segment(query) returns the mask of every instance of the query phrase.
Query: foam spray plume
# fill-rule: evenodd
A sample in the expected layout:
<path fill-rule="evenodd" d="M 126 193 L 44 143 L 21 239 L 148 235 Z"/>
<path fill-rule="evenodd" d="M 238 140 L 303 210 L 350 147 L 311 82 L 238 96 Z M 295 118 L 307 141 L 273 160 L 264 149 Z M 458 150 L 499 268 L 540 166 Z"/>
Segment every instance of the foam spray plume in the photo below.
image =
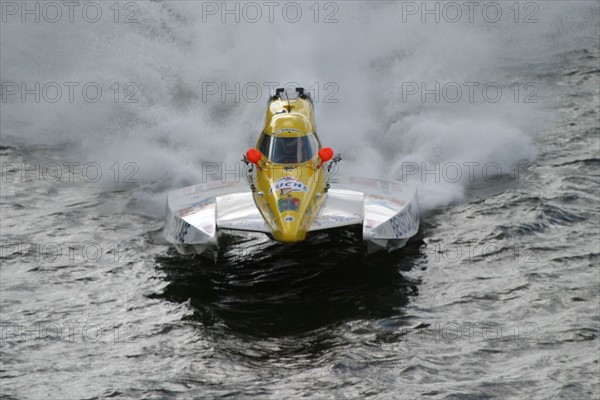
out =
<path fill-rule="evenodd" d="M 322 9 L 316 20 L 307 7 L 298 23 L 290 24 L 277 8 L 255 23 L 212 9 L 221 5 L 210 2 L 140 2 L 132 23 L 115 23 L 111 15 L 95 23 L 63 18 L 55 24 L 18 24 L 10 20 L 2 25 L 2 82 L 55 83 L 49 90 L 63 89 L 60 101 L 22 102 L 18 95 L 3 98 L 3 142 L 64 147 L 66 158 L 138 164 L 141 187 L 161 199 L 153 212 L 161 213 L 165 190 L 206 180 L 201 163 L 236 164 L 247 148 L 253 146 L 263 124 L 266 100 L 272 87 L 297 84 L 314 93 L 318 131 L 324 145 L 332 147 L 343 155 L 342 174 L 404 180 L 418 185 L 425 209 L 461 200 L 470 181 L 464 168 L 461 179 L 422 179 L 421 171 L 443 166 L 496 163 L 506 172 L 515 163 L 535 157 L 532 136 L 544 129 L 537 104 L 515 106 L 513 83 L 525 84 L 527 77 L 505 71 L 511 59 L 543 57 L 543 47 L 537 55 L 518 43 L 519 29 L 543 36 L 542 28 L 553 24 L 516 25 L 503 21 L 494 25 L 481 20 L 452 23 L 422 23 L 420 16 L 407 15 L 402 2 L 338 3 L 334 10 Z M 561 5 L 548 6 L 544 18 L 560 16 Z M 84 97 L 99 86 L 102 98 L 90 101 Z M 489 99 L 499 87 L 504 92 L 500 101 Z M 529 92 L 521 86 L 518 102 Z M 107 181 L 102 190 L 110 190 L 112 183 Z"/>

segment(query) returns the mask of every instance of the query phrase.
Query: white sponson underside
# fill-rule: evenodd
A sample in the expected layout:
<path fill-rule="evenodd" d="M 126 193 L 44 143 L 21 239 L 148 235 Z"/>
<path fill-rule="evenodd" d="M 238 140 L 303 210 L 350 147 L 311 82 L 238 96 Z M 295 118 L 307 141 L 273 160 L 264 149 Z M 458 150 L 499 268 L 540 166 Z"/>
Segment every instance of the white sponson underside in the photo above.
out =
<path fill-rule="evenodd" d="M 383 248 L 396 248 L 407 239 L 416 234 L 419 227 L 419 211 L 416 190 L 396 182 L 384 181 L 365 178 L 351 178 L 333 184 L 327 195 L 326 201 L 311 227 L 310 231 L 324 230 L 352 225 L 363 224 L 363 239 Z M 200 245 L 217 246 L 216 235 L 217 229 L 226 229 L 268 233 L 270 232 L 255 204 L 249 187 L 245 184 L 203 184 L 182 189 L 170 193 L 168 199 L 165 235 L 169 242 L 179 245 Z"/>

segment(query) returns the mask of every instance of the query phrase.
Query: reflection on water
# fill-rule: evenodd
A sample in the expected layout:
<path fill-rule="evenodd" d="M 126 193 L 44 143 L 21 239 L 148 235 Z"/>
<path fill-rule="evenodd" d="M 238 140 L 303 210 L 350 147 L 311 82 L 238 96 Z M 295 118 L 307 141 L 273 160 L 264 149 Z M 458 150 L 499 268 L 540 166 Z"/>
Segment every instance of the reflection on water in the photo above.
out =
<path fill-rule="evenodd" d="M 265 238 L 229 236 L 225 241 L 227 249 L 221 254 L 217 263 L 197 257 L 180 256 L 173 253 L 157 258 L 157 265 L 164 272 L 169 283 L 160 297 L 176 302 L 189 302 L 194 309 L 193 319 L 209 325 L 220 321 L 233 331 L 260 336 L 299 334 L 306 331 L 354 319 L 383 318 L 399 313 L 408 302 L 408 296 L 416 293 L 416 286 L 401 275 L 400 270 L 409 270 L 415 258 L 423 256 L 418 254 L 419 241 L 410 242 L 408 247 L 392 254 L 379 254 L 374 257 L 363 257 L 360 247 L 360 236 L 355 233 L 340 232 L 332 235 L 317 235 L 300 244 L 280 244 Z"/>

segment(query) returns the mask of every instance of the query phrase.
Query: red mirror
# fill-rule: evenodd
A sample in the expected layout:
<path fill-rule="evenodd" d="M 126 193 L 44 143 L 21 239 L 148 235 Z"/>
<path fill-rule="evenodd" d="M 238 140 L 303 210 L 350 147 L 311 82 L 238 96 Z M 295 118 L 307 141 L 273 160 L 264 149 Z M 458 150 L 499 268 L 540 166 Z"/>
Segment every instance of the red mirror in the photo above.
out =
<path fill-rule="evenodd" d="M 255 164 L 259 163 L 258 162 L 262 157 L 262 155 L 260 151 L 254 148 L 252 148 L 248 150 L 246 154 L 246 158 L 252 163 Z"/>
<path fill-rule="evenodd" d="M 334 154 L 333 150 L 331 148 L 327 147 L 323 148 L 321 148 L 318 153 L 319 156 L 322 162 L 323 163 L 327 162 L 333 158 Z"/>

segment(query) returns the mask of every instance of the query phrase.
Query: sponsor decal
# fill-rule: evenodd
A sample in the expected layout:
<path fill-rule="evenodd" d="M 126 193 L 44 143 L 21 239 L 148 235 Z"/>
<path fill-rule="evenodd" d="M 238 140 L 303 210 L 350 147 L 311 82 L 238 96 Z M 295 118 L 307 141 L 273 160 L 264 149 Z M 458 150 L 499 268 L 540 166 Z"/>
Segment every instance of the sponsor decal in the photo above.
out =
<path fill-rule="evenodd" d="M 275 132 L 276 135 L 282 133 L 290 132 L 293 133 L 301 133 L 300 130 L 299 130 L 292 128 L 284 128 Z"/>
<path fill-rule="evenodd" d="M 258 230 L 262 230 L 266 228 L 267 227 L 265 222 L 259 221 L 246 221 L 242 220 L 240 221 L 236 221 L 232 223 L 229 223 L 228 226 L 233 226 L 241 228 L 253 229 Z"/>
<path fill-rule="evenodd" d="M 182 220 L 182 222 L 179 227 L 179 228 L 176 232 L 176 237 L 179 242 L 184 243 L 189 229 L 191 225 L 188 223 Z"/>
<path fill-rule="evenodd" d="M 186 241 L 186 237 L 188 234 L 188 230 L 191 225 L 185 221 L 179 218 L 175 215 L 171 214 L 169 218 L 168 223 L 166 228 L 167 236 L 171 236 L 175 240 L 178 242 L 183 243 Z"/>
<path fill-rule="evenodd" d="M 418 226 L 419 217 L 418 208 L 412 202 L 411 204 L 394 217 L 390 219 L 390 223 L 393 231 L 397 238 L 401 238 L 416 231 Z"/>
<path fill-rule="evenodd" d="M 183 189 L 183 194 L 186 195 L 194 194 L 203 191 L 203 185 L 198 185 L 189 187 Z"/>
<path fill-rule="evenodd" d="M 187 216 L 211 204 L 213 204 L 213 199 L 214 198 L 211 197 L 203 199 L 202 200 L 191 204 L 186 208 L 179 211 L 179 216 L 183 217 Z"/>
<path fill-rule="evenodd" d="M 385 200 L 380 200 L 368 199 L 364 202 L 369 206 L 376 206 L 381 207 L 394 212 L 395 212 L 399 211 L 393 207 L 389 201 Z"/>
<path fill-rule="evenodd" d="M 318 226 L 325 227 L 347 225 L 351 222 L 354 224 L 360 224 L 362 219 L 358 216 L 349 217 L 349 216 L 334 215 L 332 216 L 322 216 L 314 220 L 313 225 Z"/>
<path fill-rule="evenodd" d="M 282 194 L 286 194 L 292 192 L 307 192 L 308 190 L 307 186 L 302 182 L 294 178 L 290 177 L 283 177 L 274 183 L 270 190 L 270 194 L 275 190 L 281 190 Z"/>
<path fill-rule="evenodd" d="M 284 219 L 285 222 L 292 222 L 296 219 L 292 216 L 286 216 Z"/>
<path fill-rule="evenodd" d="M 394 182 L 384 181 L 379 181 L 381 190 L 387 193 L 387 192 L 392 191 L 401 191 L 401 187 L 398 183 Z"/>
<path fill-rule="evenodd" d="M 388 203 L 392 203 L 396 204 L 400 206 L 404 206 L 406 204 L 404 200 L 398 199 L 392 197 L 388 197 L 375 194 L 369 194 L 367 198 L 367 201 L 374 200 L 380 200 L 381 202 Z M 376 201 L 371 201 L 371 203 L 378 204 L 376 203 L 380 203 Z"/>
<path fill-rule="evenodd" d="M 370 187 L 377 188 L 378 184 L 376 180 L 371 179 L 367 178 L 355 177 L 350 177 L 349 179 L 349 183 L 353 184 L 352 183 L 366 186 Z"/>
<path fill-rule="evenodd" d="M 282 198 L 278 200 L 278 206 L 279 212 L 292 211 L 298 211 L 300 205 L 300 201 L 298 198 L 289 196 L 288 197 Z"/>

